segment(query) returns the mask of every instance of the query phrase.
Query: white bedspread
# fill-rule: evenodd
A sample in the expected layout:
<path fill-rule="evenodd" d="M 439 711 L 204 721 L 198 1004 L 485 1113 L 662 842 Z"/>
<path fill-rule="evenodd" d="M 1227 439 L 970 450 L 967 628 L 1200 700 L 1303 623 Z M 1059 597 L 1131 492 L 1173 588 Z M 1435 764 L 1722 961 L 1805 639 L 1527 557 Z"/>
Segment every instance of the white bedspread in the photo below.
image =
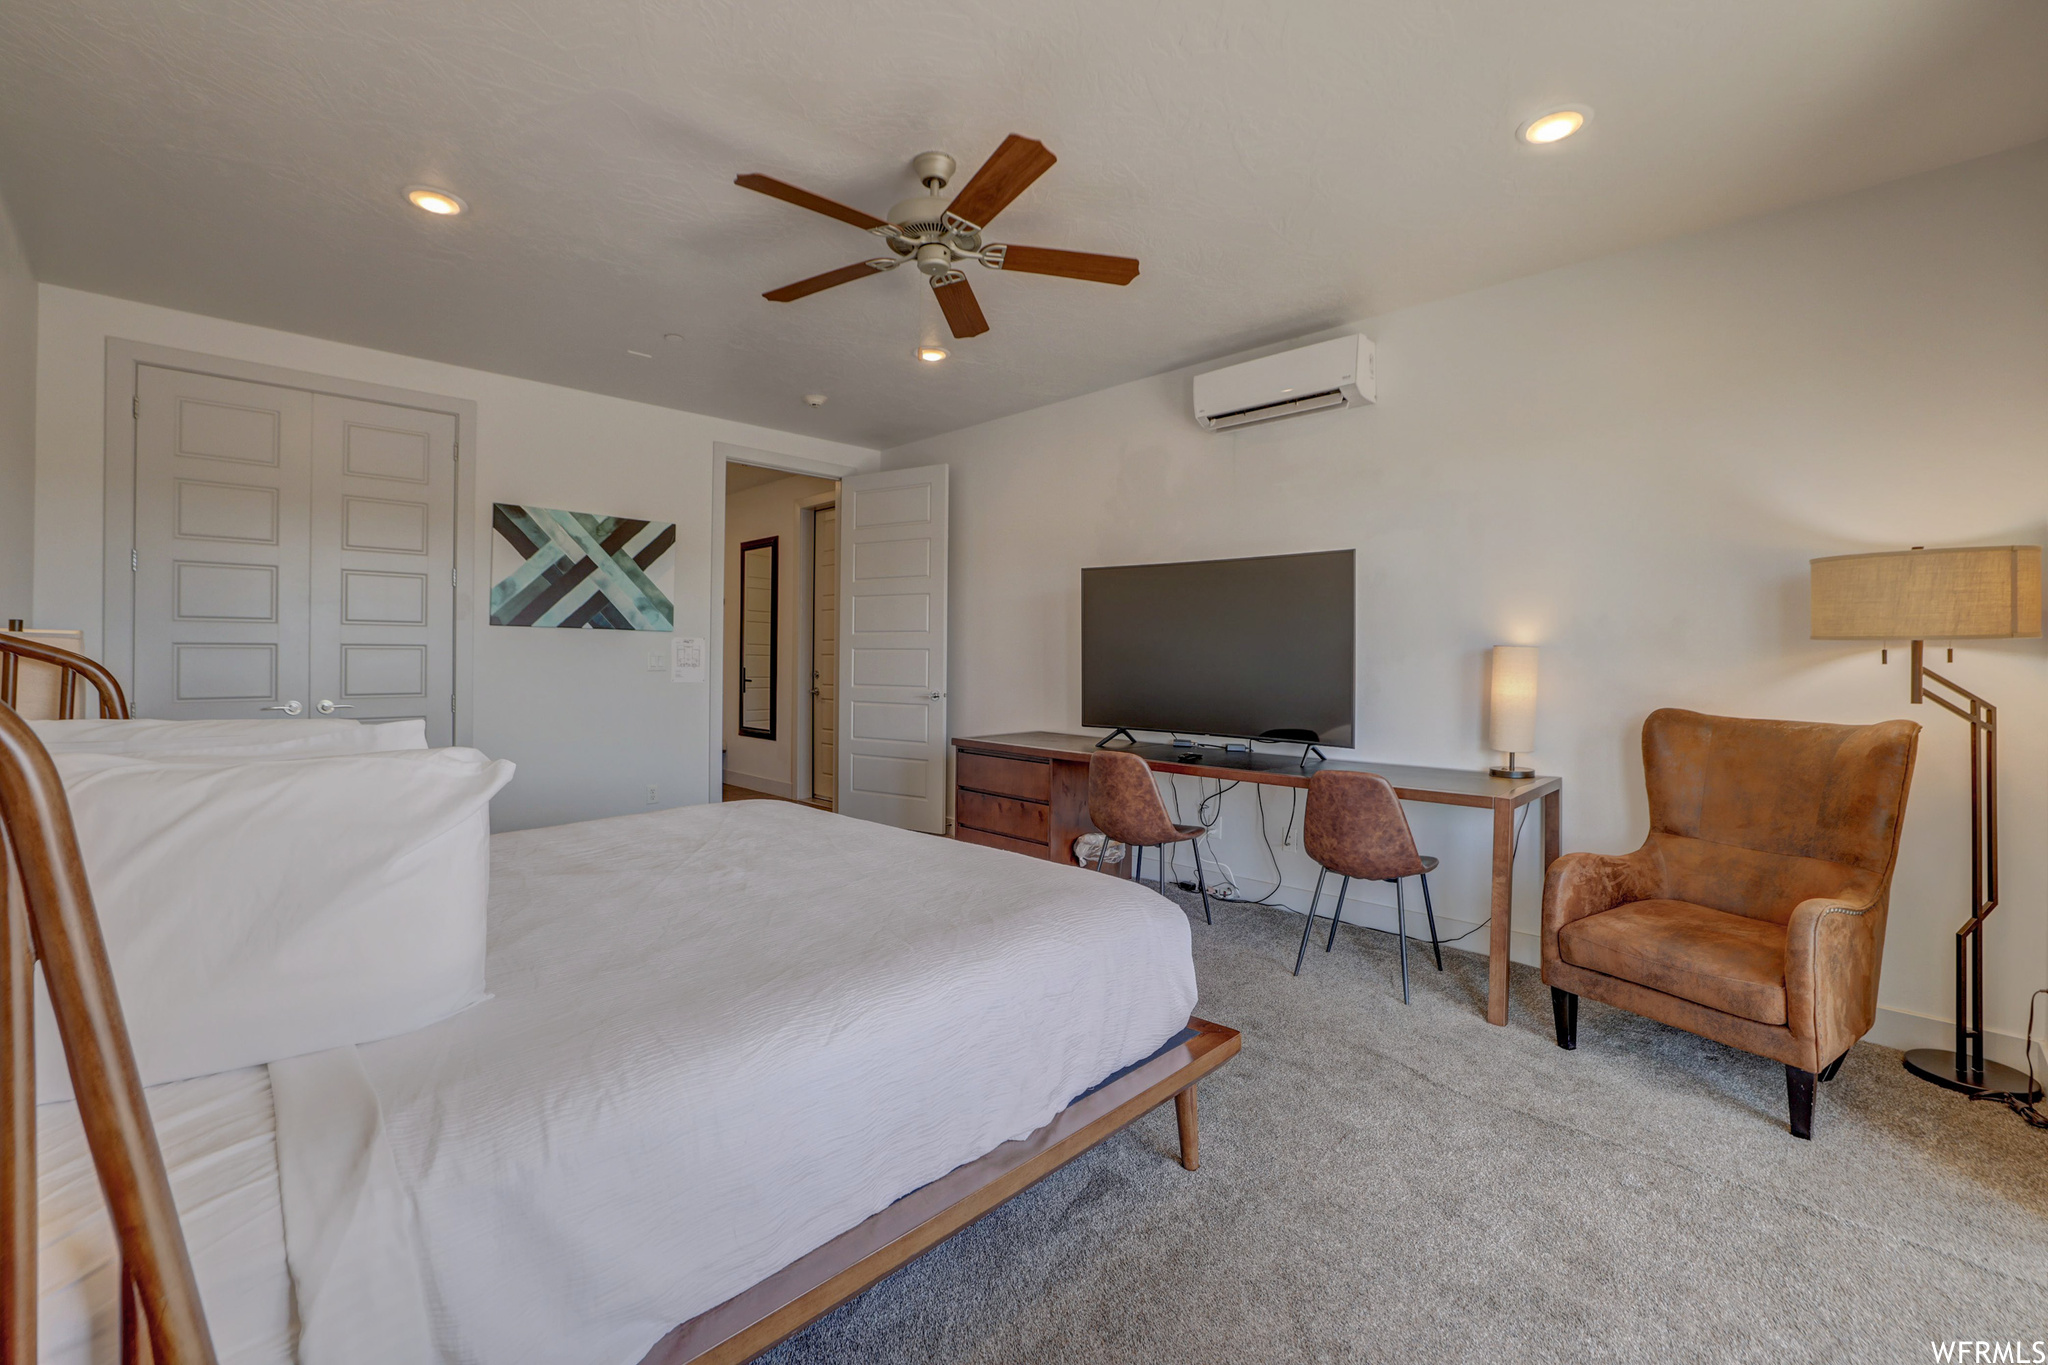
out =
<path fill-rule="evenodd" d="M 152 1087 L 147 1097 L 221 1365 L 288 1365 L 293 1360 L 292 1305 L 281 1219 L 269 1080 L 262 1066 Z M 119 1327 L 115 1245 L 75 1104 L 66 1100 L 38 1108 L 39 1206 L 39 1359 L 51 1365 L 93 1365 L 117 1360 Z"/>
<path fill-rule="evenodd" d="M 948 1170 L 1041 1125 L 1085 1087 L 1155 1050 L 1184 1025 L 1196 1002 L 1187 923 L 1182 911 L 1149 891 L 1094 873 L 767 801 L 745 801 L 495 837 L 487 1002 L 430 1028 L 355 1049 L 382 1109 L 382 1130 L 411 1201 L 438 1357 L 449 1362 L 632 1364 L 664 1334 Z M 279 1161 L 312 1160 L 280 1113 Z"/>

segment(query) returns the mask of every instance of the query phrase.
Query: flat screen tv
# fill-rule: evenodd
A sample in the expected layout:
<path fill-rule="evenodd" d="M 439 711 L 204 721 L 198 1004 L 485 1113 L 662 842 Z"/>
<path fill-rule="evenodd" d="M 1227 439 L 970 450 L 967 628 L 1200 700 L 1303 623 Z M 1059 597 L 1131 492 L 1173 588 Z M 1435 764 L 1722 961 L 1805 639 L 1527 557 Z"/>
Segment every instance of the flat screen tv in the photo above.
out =
<path fill-rule="evenodd" d="M 1086 726 L 1240 738 L 1272 737 L 1349 747 L 1354 739 L 1354 550 L 1247 558 L 1083 569 L 1082 722 Z"/>

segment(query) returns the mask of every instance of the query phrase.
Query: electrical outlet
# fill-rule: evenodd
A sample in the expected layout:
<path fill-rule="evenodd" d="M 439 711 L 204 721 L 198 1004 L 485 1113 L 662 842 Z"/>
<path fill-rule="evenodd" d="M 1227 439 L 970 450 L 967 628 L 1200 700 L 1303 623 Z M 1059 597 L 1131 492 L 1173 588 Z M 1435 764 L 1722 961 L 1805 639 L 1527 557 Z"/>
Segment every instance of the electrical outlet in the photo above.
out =
<path fill-rule="evenodd" d="M 647 787 L 647 804 L 651 806 L 658 804 L 659 796 L 659 789 L 657 785 L 650 783 Z"/>
<path fill-rule="evenodd" d="M 646 667 L 649 672 L 665 672 L 669 667 L 669 661 L 663 651 L 650 651 L 647 656 Z"/>

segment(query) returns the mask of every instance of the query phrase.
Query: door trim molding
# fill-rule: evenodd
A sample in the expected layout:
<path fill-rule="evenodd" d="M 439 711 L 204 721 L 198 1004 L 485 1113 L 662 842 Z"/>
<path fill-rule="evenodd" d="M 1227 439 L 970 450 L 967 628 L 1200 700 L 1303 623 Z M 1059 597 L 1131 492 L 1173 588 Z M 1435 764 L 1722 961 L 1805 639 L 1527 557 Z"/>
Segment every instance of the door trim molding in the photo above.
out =
<path fill-rule="evenodd" d="M 416 409 L 451 416 L 456 423 L 454 639 L 455 745 L 470 746 L 473 735 L 473 640 L 476 563 L 475 492 L 477 405 L 469 400 L 111 337 L 106 342 L 104 436 L 102 661 L 132 694 L 133 688 L 134 574 L 130 567 L 135 549 L 135 476 L 139 367 L 145 365 Z"/>
<path fill-rule="evenodd" d="M 725 700 L 724 675 L 725 593 L 727 465 L 732 462 L 839 481 L 854 471 L 845 466 L 715 439 L 712 444 L 711 478 L 710 605 L 706 650 L 708 689 L 708 773 L 704 801 L 712 803 L 722 802 L 725 747 Z M 822 496 L 838 498 L 838 492 Z"/>
<path fill-rule="evenodd" d="M 796 724 L 792 732 L 792 788 L 806 801 L 815 799 L 815 725 L 816 705 L 806 684 L 815 669 L 815 644 L 817 517 L 824 510 L 836 507 L 839 494 L 835 490 L 798 501 L 797 551 L 801 561 L 798 614 L 800 622 L 796 667 L 797 690 L 801 704 L 794 708 Z"/>

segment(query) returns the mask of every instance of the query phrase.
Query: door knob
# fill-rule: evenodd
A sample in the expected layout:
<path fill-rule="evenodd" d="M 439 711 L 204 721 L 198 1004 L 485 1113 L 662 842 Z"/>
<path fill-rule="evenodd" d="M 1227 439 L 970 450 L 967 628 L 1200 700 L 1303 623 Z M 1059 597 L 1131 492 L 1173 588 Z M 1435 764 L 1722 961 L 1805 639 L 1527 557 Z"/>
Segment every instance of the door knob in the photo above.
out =
<path fill-rule="evenodd" d="M 934 692 L 926 694 L 926 699 L 938 700 L 944 698 L 945 694 L 941 692 Z"/>
<path fill-rule="evenodd" d="M 280 711 L 289 716 L 297 716 L 301 714 L 303 709 L 302 704 L 295 698 L 282 705 L 273 705 L 260 708 L 265 711 Z"/>
<path fill-rule="evenodd" d="M 323 715 L 331 714 L 337 710 L 356 709 L 352 704 L 338 704 L 326 699 L 323 699 L 316 704 L 316 710 Z"/>

